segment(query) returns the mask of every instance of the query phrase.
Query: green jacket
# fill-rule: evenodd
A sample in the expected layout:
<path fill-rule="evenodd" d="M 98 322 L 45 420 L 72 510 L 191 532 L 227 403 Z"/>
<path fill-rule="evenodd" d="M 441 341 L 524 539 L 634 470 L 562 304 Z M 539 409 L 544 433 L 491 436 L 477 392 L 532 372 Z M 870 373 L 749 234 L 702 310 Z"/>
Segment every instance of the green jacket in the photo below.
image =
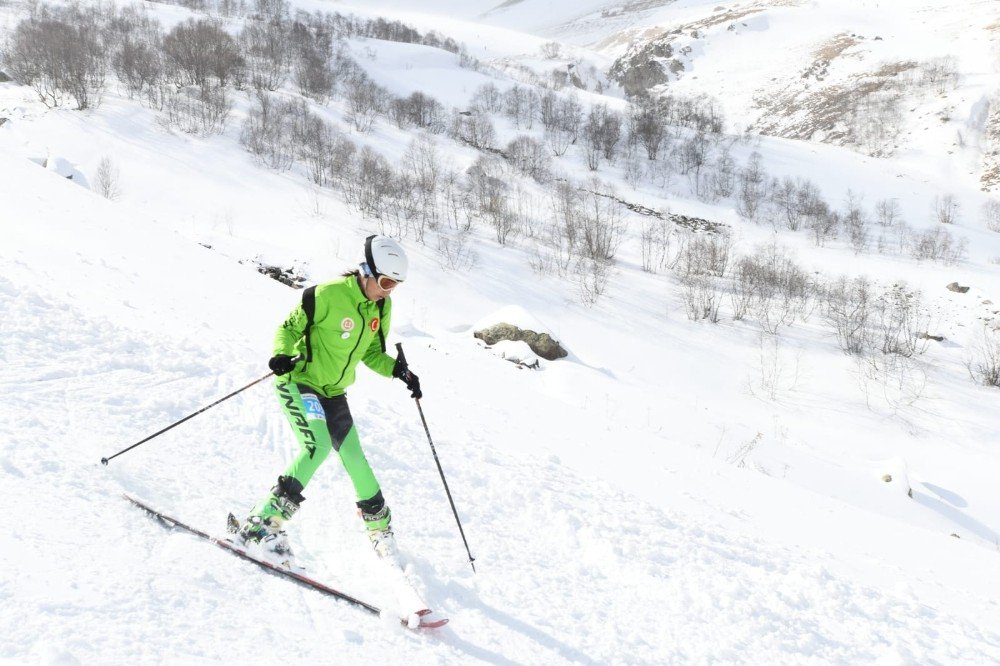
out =
<path fill-rule="evenodd" d="M 316 286 L 314 320 L 310 331 L 312 362 L 300 361 L 290 375 L 291 381 L 308 385 L 326 397 L 342 395 L 347 387 L 354 383 L 356 366 L 361 360 L 373 371 L 390 378 L 396 360 L 383 351 L 378 330 L 388 337 L 391 314 L 391 299 L 386 297 L 381 314 L 378 305 L 364 296 L 356 277 L 354 275 Z M 307 317 L 300 302 L 276 332 L 273 354 L 306 355 L 305 332 Z M 287 381 L 290 376 L 281 376 L 278 381 Z"/>

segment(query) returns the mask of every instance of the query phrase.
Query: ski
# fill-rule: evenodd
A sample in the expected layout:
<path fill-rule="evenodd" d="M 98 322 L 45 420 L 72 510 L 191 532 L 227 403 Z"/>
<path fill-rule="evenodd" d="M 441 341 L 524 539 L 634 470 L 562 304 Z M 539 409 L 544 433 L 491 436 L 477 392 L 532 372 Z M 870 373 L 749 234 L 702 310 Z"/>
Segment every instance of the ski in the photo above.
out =
<path fill-rule="evenodd" d="M 291 580 L 306 587 L 348 603 L 373 615 L 380 616 L 382 612 L 378 607 L 340 591 L 284 565 L 274 563 L 255 557 L 240 545 L 228 539 L 215 537 L 184 522 L 154 508 L 142 501 L 128 494 L 122 494 L 123 498 L 148 514 L 169 529 L 178 529 L 210 542 L 234 555 L 259 566 L 269 573 Z M 414 612 L 409 618 L 401 618 L 400 623 L 409 629 L 435 629 L 443 626 L 449 622 L 447 618 L 433 619 L 429 617 L 432 613 L 428 608 Z"/>

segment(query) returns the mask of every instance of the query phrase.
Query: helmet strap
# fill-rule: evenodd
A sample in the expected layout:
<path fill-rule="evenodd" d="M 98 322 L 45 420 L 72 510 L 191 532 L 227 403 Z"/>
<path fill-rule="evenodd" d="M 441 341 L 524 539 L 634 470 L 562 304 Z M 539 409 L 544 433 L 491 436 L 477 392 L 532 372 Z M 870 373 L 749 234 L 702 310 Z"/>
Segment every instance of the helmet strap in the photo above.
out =
<path fill-rule="evenodd" d="M 373 275 L 376 277 L 380 274 L 375 264 L 372 252 L 372 242 L 376 235 L 371 235 L 366 238 L 365 247 L 365 253 L 366 261 Z"/>

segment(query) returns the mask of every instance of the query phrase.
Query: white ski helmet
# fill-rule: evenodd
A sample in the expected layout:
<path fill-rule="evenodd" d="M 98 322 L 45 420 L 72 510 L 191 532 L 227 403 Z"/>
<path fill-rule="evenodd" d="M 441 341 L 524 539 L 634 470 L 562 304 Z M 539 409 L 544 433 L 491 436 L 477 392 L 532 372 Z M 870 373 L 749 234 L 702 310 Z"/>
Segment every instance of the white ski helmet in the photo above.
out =
<path fill-rule="evenodd" d="M 408 261 L 405 251 L 397 241 L 387 236 L 373 235 L 367 238 L 365 242 L 365 257 L 369 268 L 376 277 L 384 275 L 398 282 L 406 281 L 408 267 Z"/>

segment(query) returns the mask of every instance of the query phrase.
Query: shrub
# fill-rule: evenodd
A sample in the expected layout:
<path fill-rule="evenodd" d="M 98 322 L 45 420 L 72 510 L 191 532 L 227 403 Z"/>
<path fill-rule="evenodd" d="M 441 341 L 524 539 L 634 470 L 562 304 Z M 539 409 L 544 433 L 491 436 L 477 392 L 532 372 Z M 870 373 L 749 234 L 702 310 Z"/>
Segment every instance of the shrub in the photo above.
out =
<path fill-rule="evenodd" d="M 290 28 L 287 22 L 277 19 L 264 22 L 247 22 L 239 38 L 246 60 L 249 82 L 255 89 L 273 91 L 281 86 L 287 78 L 292 59 L 292 51 L 290 47 Z"/>
<path fill-rule="evenodd" d="M 956 241 L 954 236 L 945 228 L 936 227 L 923 232 L 915 232 L 910 235 L 909 242 L 910 254 L 914 259 L 921 260 L 941 261 L 946 264 L 955 264 L 963 260 L 967 252 L 968 242 L 965 238 Z"/>
<path fill-rule="evenodd" d="M 933 203 L 933 212 L 935 220 L 942 224 L 954 224 L 957 222 L 960 206 L 952 194 L 947 194 L 942 196 L 936 196 Z"/>
<path fill-rule="evenodd" d="M 519 173 L 540 183 L 547 182 L 551 175 L 551 159 L 544 147 L 530 136 L 522 135 L 509 142 L 505 150 L 505 157 L 512 167 Z"/>
<path fill-rule="evenodd" d="M 172 85 L 159 85 L 157 102 L 163 111 L 162 121 L 169 127 L 176 128 L 185 133 L 206 136 L 223 132 L 232 108 L 232 102 L 228 95 L 226 88 L 209 83 L 204 86 L 189 86 L 179 89 Z"/>
<path fill-rule="evenodd" d="M 116 164 L 107 156 L 103 156 L 99 164 L 95 175 L 94 184 L 95 191 L 103 197 L 112 201 L 118 198 L 120 194 L 119 183 L 120 172 Z"/>
<path fill-rule="evenodd" d="M 494 147 L 496 139 L 496 132 L 490 119 L 485 114 L 478 112 L 460 112 L 453 116 L 449 134 L 455 139 L 480 150 Z"/>
<path fill-rule="evenodd" d="M 126 7 L 110 20 L 109 35 L 114 44 L 111 59 L 111 66 L 116 76 L 130 98 L 140 96 L 160 83 L 164 72 L 164 60 L 162 50 L 162 30 L 158 21 L 146 15 L 144 11 L 133 7 Z"/>
<path fill-rule="evenodd" d="M 243 77 L 244 62 L 237 43 L 228 33 L 211 20 L 190 18 L 174 27 L 163 39 L 163 50 L 173 70 L 175 79 L 178 83 L 205 87 L 209 82 L 210 77 L 214 78 L 220 88 Z"/>
<path fill-rule="evenodd" d="M 761 164 L 761 155 L 754 151 L 749 157 L 746 167 L 740 171 L 737 180 L 737 213 L 746 220 L 758 221 L 761 204 L 767 194 L 767 175 Z"/>
<path fill-rule="evenodd" d="M 72 99 L 78 111 L 99 105 L 105 87 L 108 59 L 103 37 L 101 20 L 96 9 L 79 9 L 57 10 L 42 6 L 35 15 L 20 22 L 6 43 L 1 54 L 7 73 L 18 82 L 33 88 L 42 103 L 49 107 L 57 107 Z"/>
<path fill-rule="evenodd" d="M 433 132 L 438 133 L 444 131 L 445 121 L 444 107 L 434 98 L 424 93 L 418 91 L 405 98 L 394 98 L 390 104 L 390 115 L 399 128 L 410 126 L 428 129 Z"/>
<path fill-rule="evenodd" d="M 367 133 L 372 127 L 375 120 L 387 106 L 389 96 L 386 90 L 366 77 L 356 77 L 347 83 L 347 97 L 349 113 L 349 118 L 357 131 Z"/>
<path fill-rule="evenodd" d="M 640 239 L 642 267 L 645 272 L 657 272 L 665 267 L 670 249 L 673 223 L 661 218 L 652 218 L 643 224 Z"/>
<path fill-rule="evenodd" d="M 579 236 L 581 242 L 578 246 L 581 256 L 595 261 L 606 262 L 612 261 L 624 237 L 625 229 L 620 203 L 615 199 L 613 190 L 609 186 L 597 179 L 592 179 L 588 184 L 588 189 L 583 196 L 581 209 Z"/>
<path fill-rule="evenodd" d="M 273 97 L 265 92 L 258 95 L 257 106 L 250 110 L 244 122 L 239 141 L 262 165 L 281 171 L 291 168 L 295 158 L 295 148 L 292 138 L 295 115 L 307 113 L 304 104 Z"/>
<path fill-rule="evenodd" d="M 815 287 L 808 274 L 796 264 L 783 248 L 773 243 L 760 248 L 752 255 L 740 258 L 734 265 L 731 298 L 735 319 L 739 320 L 750 314 L 758 320 L 765 331 L 774 334 L 781 325 L 791 325 L 796 318 L 805 314 L 814 295 Z"/>
<path fill-rule="evenodd" d="M 986 228 L 991 231 L 1000 233 L 1000 200 L 992 199 L 983 204 L 982 209 L 982 215 Z"/>
<path fill-rule="evenodd" d="M 719 320 L 719 313 L 722 292 L 717 278 L 711 275 L 699 274 L 681 276 L 682 296 L 687 317 L 694 321 L 704 319 L 716 324 Z"/>
<path fill-rule="evenodd" d="M 677 268 L 684 275 L 711 275 L 719 277 L 725 277 L 730 262 L 733 241 L 730 233 L 694 233 L 688 232 L 681 235 L 677 259 Z"/>
<path fill-rule="evenodd" d="M 966 365 L 973 379 L 978 382 L 987 386 L 1000 387 L 1000 334 L 996 331 L 984 327 L 979 342 L 975 351 L 976 355 L 967 361 Z"/>
<path fill-rule="evenodd" d="M 871 345 L 871 334 L 870 323 L 872 304 L 875 296 L 871 283 L 867 278 L 861 277 L 852 280 L 842 277 L 825 289 L 823 308 L 823 317 L 834 330 L 840 347 L 846 354 L 861 356 Z"/>

